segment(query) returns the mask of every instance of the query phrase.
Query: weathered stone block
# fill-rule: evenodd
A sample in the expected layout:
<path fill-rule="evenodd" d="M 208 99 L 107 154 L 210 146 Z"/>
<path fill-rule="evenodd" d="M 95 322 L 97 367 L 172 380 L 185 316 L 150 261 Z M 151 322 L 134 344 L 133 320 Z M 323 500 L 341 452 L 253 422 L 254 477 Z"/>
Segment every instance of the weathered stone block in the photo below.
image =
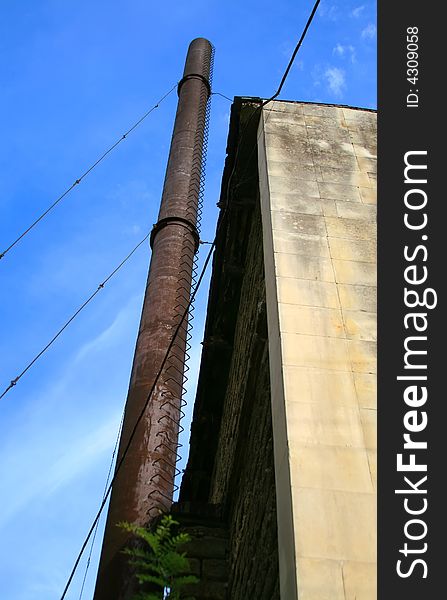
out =
<path fill-rule="evenodd" d="M 328 241 L 330 249 L 331 255 L 334 259 L 346 260 L 349 261 L 370 262 L 375 263 L 377 259 L 377 252 L 375 240 L 349 240 L 338 238 L 328 237 Z"/>
<path fill-rule="evenodd" d="M 297 213 L 286 211 L 272 211 L 272 225 L 274 230 L 278 230 L 296 234 L 317 236 L 324 237 L 326 234 L 325 221 L 322 216 L 297 214 Z"/>
<path fill-rule="evenodd" d="M 340 562 L 333 560 L 303 558 L 300 559 L 298 567 L 298 596 L 300 600 L 345 600 L 342 572 Z"/>
<path fill-rule="evenodd" d="M 319 188 L 317 182 L 315 181 L 292 179 L 285 177 L 271 176 L 269 179 L 271 193 L 279 194 L 286 193 L 294 193 L 299 194 L 304 198 L 314 197 L 319 198 L 320 197 Z"/>
<path fill-rule="evenodd" d="M 358 219 L 372 221 L 376 222 L 376 210 L 375 206 L 367 206 L 362 204 L 356 203 L 349 203 L 341 201 L 336 201 L 337 216 L 344 218 Z"/>
<path fill-rule="evenodd" d="M 333 266 L 335 273 L 335 279 L 337 283 L 348 284 L 353 284 L 369 286 L 377 286 L 377 273 L 376 264 L 372 262 L 363 262 L 347 260 L 341 260 L 333 259 Z"/>
<path fill-rule="evenodd" d="M 324 216 L 328 216 L 330 217 L 337 216 L 337 212 L 336 205 L 335 201 L 331 199 L 321 199 L 321 203 Z"/>
<path fill-rule="evenodd" d="M 347 337 L 351 339 L 355 339 L 371 341 L 377 341 L 377 314 L 363 311 L 347 311 L 343 311 Z"/>
<path fill-rule="evenodd" d="M 228 563 L 226 560 L 208 559 L 204 559 L 202 565 L 202 578 L 209 580 L 217 580 L 225 582 L 228 576 Z"/>
<path fill-rule="evenodd" d="M 303 136 L 303 128 L 305 124 L 304 119 L 298 118 L 297 122 L 286 121 L 282 120 L 271 121 L 269 117 L 265 119 L 265 131 L 266 135 L 271 134 L 274 138 L 274 140 L 271 145 L 276 144 L 277 140 L 281 140 L 281 142 L 289 140 L 291 141 L 296 139 L 301 140 Z"/>
<path fill-rule="evenodd" d="M 358 157 L 357 156 L 357 160 L 359 167 L 360 170 L 363 171 L 370 173 L 377 173 L 377 159 L 372 158 Z"/>
<path fill-rule="evenodd" d="M 361 408 L 360 411 L 360 415 L 365 438 L 365 445 L 367 449 L 372 450 L 377 450 L 377 410 L 373 409 L 365 409 Z"/>
<path fill-rule="evenodd" d="M 301 487 L 340 490 L 351 492 L 362 492 L 373 493 L 373 488 L 366 449 L 358 448 L 325 445 L 322 439 L 322 445 L 318 446 L 312 446 L 294 447 L 292 451 L 292 458 L 295 462 L 297 477 Z"/>
<path fill-rule="evenodd" d="M 345 337 L 343 318 L 340 310 L 317 307 L 308 307 L 299 305 L 285 304 L 279 304 L 280 326 L 282 332 L 299 333 L 313 335 L 318 335 L 328 337 Z"/>
<path fill-rule="evenodd" d="M 326 281 L 335 281 L 333 268 L 329 258 L 311 256 L 304 254 L 275 253 L 276 273 L 278 277 L 290 277 L 313 280 Z"/>
<path fill-rule="evenodd" d="M 354 373 L 354 382 L 360 408 L 377 408 L 377 379 L 376 374 L 360 373 Z"/>
<path fill-rule="evenodd" d="M 328 139 L 327 137 L 321 138 L 317 138 L 309 137 L 309 144 L 313 151 L 318 153 L 323 152 L 331 153 L 331 155 L 347 155 L 354 156 L 354 149 L 349 137 L 345 138 L 337 139 Z"/>
<path fill-rule="evenodd" d="M 356 186 L 348 185 L 340 183 L 336 183 L 318 182 L 318 187 L 321 198 L 324 198 L 337 200 L 341 200 L 349 202 L 361 202 L 361 200 L 358 188 Z"/>
<path fill-rule="evenodd" d="M 368 563 L 348 561 L 342 564 L 345 593 L 345 600 L 377 600 L 377 566 L 373 563 Z"/>
<path fill-rule="evenodd" d="M 188 558 L 189 565 L 190 569 L 189 574 L 194 575 L 199 578 L 201 577 L 201 560 L 196 558 Z"/>
<path fill-rule="evenodd" d="M 281 277 L 277 278 L 278 300 L 281 303 L 297 304 L 298 305 L 323 307 L 332 308 L 338 308 L 339 304 L 336 286 L 334 283 L 322 281 Z"/>
<path fill-rule="evenodd" d="M 337 284 L 338 291 L 342 308 L 350 310 L 364 310 L 370 312 L 377 312 L 377 289 L 373 286 L 357 285 Z"/>
<path fill-rule="evenodd" d="M 306 234 L 300 234 L 296 232 L 287 232 L 279 230 L 275 230 L 273 233 L 273 244 L 275 253 L 280 253 L 297 254 L 318 257 L 330 257 L 328 242 L 325 236 L 314 236 Z"/>
<path fill-rule="evenodd" d="M 329 183 L 334 183 L 355 186 L 371 187 L 371 182 L 367 173 L 359 171 L 357 161 L 353 162 L 354 169 L 348 170 L 340 166 L 332 168 L 319 164 L 314 165 L 314 166 L 318 181 Z"/>
<path fill-rule="evenodd" d="M 374 111 L 370 111 L 362 109 L 346 108 L 342 108 L 343 113 L 344 117 L 346 123 L 352 123 L 364 125 L 368 125 L 375 128 L 377 120 L 377 113 Z"/>
<path fill-rule="evenodd" d="M 333 106 L 327 106 L 319 105 L 311 103 L 307 104 L 302 102 L 301 106 L 304 115 L 319 117 L 323 117 L 335 119 L 340 122 L 343 119 L 344 115 L 341 108 Z"/>
<path fill-rule="evenodd" d="M 317 151 L 315 148 L 312 152 L 313 160 L 313 164 L 323 168 L 340 169 L 347 171 L 360 171 L 362 170 L 355 155 L 343 154 L 339 153 L 335 155 L 328 152 Z M 324 135 L 322 131 L 320 135 Z M 362 159 L 366 161 L 370 159 Z"/>
<path fill-rule="evenodd" d="M 343 117 L 342 113 L 335 111 L 324 115 L 320 115 L 312 114 L 314 115 L 305 114 L 306 124 L 311 127 L 319 127 L 323 128 L 327 131 L 331 129 L 339 130 L 340 126 L 343 121 Z"/>
<path fill-rule="evenodd" d="M 227 600 L 227 584 L 215 581 L 204 581 L 196 584 L 185 586 L 185 590 L 188 595 L 193 597 L 197 600 Z"/>
<path fill-rule="evenodd" d="M 227 556 L 228 546 L 228 541 L 227 539 L 206 536 L 193 539 L 181 550 L 186 552 L 189 557 L 194 558 L 224 558 Z"/>
<path fill-rule="evenodd" d="M 358 407 L 341 406 L 337 405 L 334 397 L 332 406 L 322 403 L 292 402 L 286 406 L 289 441 L 289 447 L 293 452 L 298 451 L 300 447 L 327 446 L 337 446 L 349 448 L 364 448 L 363 430 Z M 296 480 L 296 485 L 301 485 L 299 471 L 294 467 L 292 471 L 292 482 Z"/>
<path fill-rule="evenodd" d="M 269 174 L 272 176 L 289 177 L 300 180 L 300 179 L 307 180 L 316 181 L 316 175 L 314 166 L 310 164 L 297 163 L 296 161 L 275 161 L 271 160 L 269 163 Z"/>
<path fill-rule="evenodd" d="M 354 143 L 353 146 L 354 151 L 357 157 L 364 158 L 370 158 L 375 159 L 377 158 L 376 153 L 372 153 L 371 150 L 361 143 L 358 144 Z"/>
<path fill-rule="evenodd" d="M 289 138 L 284 137 L 280 138 L 275 136 L 273 143 L 268 146 L 267 153 L 268 159 L 274 161 L 284 161 L 289 162 L 294 161 L 298 162 L 302 165 L 314 165 L 313 156 L 310 145 L 305 141 L 298 145 L 294 145 Z M 302 135 L 305 136 L 305 130 Z M 269 137 L 267 133 L 265 137 Z"/>
<path fill-rule="evenodd" d="M 310 369 L 305 367 L 289 366 L 284 366 L 285 391 L 287 404 L 291 402 L 305 402 L 322 404 L 323 408 L 327 405 L 332 406 L 336 397 L 339 406 L 346 406 L 352 408 L 357 408 L 357 392 L 354 379 L 352 372 L 331 371 L 320 369 Z"/>
<path fill-rule="evenodd" d="M 374 490 L 377 492 L 377 449 L 367 449 L 368 461 L 371 477 L 372 482 Z"/>
<path fill-rule="evenodd" d="M 377 192 L 375 188 L 364 187 L 360 187 L 359 189 L 362 201 L 365 204 L 370 204 L 375 205 L 377 202 Z"/>
<path fill-rule="evenodd" d="M 290 113 L 294 115 L 299 115 L 303 114 L 304 109 L 304 105 L 300 103 L 283 101 L 274 101 L 267 107 L 274 111 L 281 113 Z"/>
<path fill-rule="evenodd" d="M 292 193 L 272 193 L 270 197 L 270 205 L 272 210 L 283 210 L 299 214 L 324 215 L 322 202 L 318 198 L 312 197 L 307 198 L 302 195 L 303 194 L 290 192 Z"/>
<path fill-rule="evenodd" d="M 356 240 L 376 240 L 376 225 L 374 221 L 368 220 L 364 220 L 336 217 L 326 217 L 325 220 L 328 236 Z"/>
<path fill-rule="evenodd" d="M 331 559 L 335 560 L 367 562 L 376 562 L 376 503 L 375 494 L 304 488 L 293 488 L 295 506 L 301 508 L 295 512 L 296 526 L 296 540 L 298 557 Z"/>
<path fill-rule="evenodd" d="M 347 344 L 352 370 L 353 372 L 370 373 L 376 373 L 377 369 L 377 342 L 360 340 L 348 340 Z"/>

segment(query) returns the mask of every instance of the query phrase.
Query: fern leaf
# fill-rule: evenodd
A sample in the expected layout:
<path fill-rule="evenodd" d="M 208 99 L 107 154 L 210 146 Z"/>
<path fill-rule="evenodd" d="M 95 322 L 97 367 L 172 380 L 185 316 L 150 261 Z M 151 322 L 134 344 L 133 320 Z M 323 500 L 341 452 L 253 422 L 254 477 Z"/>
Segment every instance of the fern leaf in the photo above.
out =
<path fill-rule="evenodd" d="M 138 579 L 140 583 L 151 583 L 155 584 L 159 586 L 163 589 L 166 585 L 166 582 L 164 578 L 158 576 L 146 574 L 137 574 L 137 579 Z"/>

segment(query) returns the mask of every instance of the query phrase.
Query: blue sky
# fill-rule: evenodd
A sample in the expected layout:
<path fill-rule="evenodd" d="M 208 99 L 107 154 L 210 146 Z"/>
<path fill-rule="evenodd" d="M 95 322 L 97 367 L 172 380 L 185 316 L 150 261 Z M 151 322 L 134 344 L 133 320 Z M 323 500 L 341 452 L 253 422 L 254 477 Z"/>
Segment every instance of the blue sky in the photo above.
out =
<path fill-rule="evenodd" d="M 0 114 L 2 137 L 0 148 L 0 252 L 181 77 L 187 46 L 194 37 L 205 36 L 216 46 L 214 90 L 230 97 L 237 95 L 268 97 L 274 92 L 314 2 L 310 1 L 208 1 L 170 2 L 98 0 L 3 0 L 0 4 Z M 145 244 L 52 347 L 0 402 L 0 596 L 6 600 L 57 600 L 100 502 L 126 394 L 150 252 Z M 45 219 L 0 262 L 0 387 L 5 387 L 156 222 L 176 103 L 175 92 Z M 376 3 L 359 1 L 323 2 L 281 94 L 283 99 L 336 103 L 376 108 Z M 229 102 L 218 96 L 213 98 L 202 240 L 213 239 L 228 126 Z M 200 349 L 207 290 L 205 286 L 197 301 L 195 335 L 190 364 L 192 396 Z M 83 598 L 91 599 L 100 544 L 97 540 Z M 86 561 L 82 562 L 67 598 L 78 599 Z"/>

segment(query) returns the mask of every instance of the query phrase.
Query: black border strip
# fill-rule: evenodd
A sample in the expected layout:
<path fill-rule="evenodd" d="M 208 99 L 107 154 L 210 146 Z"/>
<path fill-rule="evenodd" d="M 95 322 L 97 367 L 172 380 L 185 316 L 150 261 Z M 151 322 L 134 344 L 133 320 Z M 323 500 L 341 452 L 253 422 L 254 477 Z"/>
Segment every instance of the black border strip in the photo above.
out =
<path fill-rule="evenodd" d="M 446 193 L 440 185 L 444 150 L 435 146 L 435 142 L 442 139 L 444 127 L 442 93 L 445 51 L 440 6 L 433 2 L 388 2 L 380 0 L 378 15 L 378 105 L 378 415 L 378 600 L 441 598 L 447 564 L 443 543 L 447 528 L 443 516 L 445 501 L 443 488 L 446 452 L 443 441 L 447 437 L 445 412 L 446 396 L 441 380 L 445 324 L 442 313 L 441 277 L 445 253 L 442 242 L 445 228 L 443 217 Z M 412 440 L 427 444 L 427 448 L 404 448 L 404 433 L 410 434 Z M 399 453 L 405 466 L 414 460 L 418 470 L 397 470 Z M 405 155 L 410 165 L 427 166 L 426 170 L 409 168 L 405 182 Z M 427 204 L 416 209 L 405 207 L 405 195 L 409 192 L 406 203 L 423 204 L 426 193 Z M 415 284 L 407 280 L 423 279 L 426 272 L 427 281 Z M 409 348 L 422 354 L 409 353 L 405 365 L 405 353 Z M 416 301 L 416 293 L 422 306 L 409 307 Z M 423 305 L 434 304 L 437 295 L 437 306 L 432 308 Z M 428 399 L 422 401 L 425 386 Z M 408 222 L 414 229 L 404 224 L 405 214 Z M 422 228 L 425 213 L 428 223 Z M 397 379 L 400 375 L 414 379 Z M 426 316 L 407 316 L 416 313 Z M 415 67 L 417 72 L 406 71 Z"/>

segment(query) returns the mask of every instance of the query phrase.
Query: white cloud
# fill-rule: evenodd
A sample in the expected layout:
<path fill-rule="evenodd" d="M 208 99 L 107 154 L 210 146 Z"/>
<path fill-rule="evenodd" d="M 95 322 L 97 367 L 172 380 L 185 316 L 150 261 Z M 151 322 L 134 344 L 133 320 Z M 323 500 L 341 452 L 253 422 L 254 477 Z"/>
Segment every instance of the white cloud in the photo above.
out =
<path fill-rule="evenodd" d="M 147 182 L 140 179 L 133 179 L 123 184 L 119 183 L 114 186 L 108 193 L 106 197 L 113 203 L 119 203 L 124 207 L 137 204 L 140 206 L 146 206 L 154 202 L 157 197 L 157 193 Z"/>
<path fill-rule="evenodd" d="M 333 54 L 340 55 L 338 56 L 343 56 L 345 53 L 345 47 L 338 43 L 333 49 Z"/>
<path fill-rule="evenodd" d="M 335 4 L 331 4 L 324 2 L 320 4 L 320 6 L 318 10 L 319 16 L 327 20 L 334 21 L 338 20 L 339 16 L 338 8 Z"/>
<path fill-rule="evenodd" d="M 325 71 L 324 76 L 330 91 L 337 97 L 341 97 L 345 88 L 346 88 L 345 73 L 342 69 L 335 67 L 330 67 Z"/>
<path fill-rule="evenodd" d="M 98 476 L 106 478 L 101 466 L 108 463 L 108 457 L 115 442 L 128 382 L 128 360 L 136 328 L 135 322 L 141 299 L 133 295 L 110 324 L 83 344 L 74 355 L 68 356 L 63 366 L 53 371 L 49 383 L 41 389 L 35 391 L 32 398 L 0 439 L 0 453 L 9 458 L 0 465 L 0 494 L 3 503 L 0 515 L 0 529 L 21 518 L 21 513 L 33 511 L 36 505 L 49 507 L 65 498 L 74 481 L 81 482 L 100 469 Z M 106 380 L 103 374 L 103 364 L 113 365 Z M 82 492 L 78 490 L 79 502 L 83 501 Z"/>
<path fill-rule="evenodd" d="M 376 28 L 375 24 L 371 23 L 367 25 L 367 27 L 362 30 L 361 35 L 362 39 L 374 39 L 376 35 Z"/>
<path fill-rule="evenodd" d="M 365 5 L 362 5 L 357 7 L 351 11 L 351 16 L 355 18 L 357 18 L 361 15 L 365 8 Z"/>
<path fill-rule="evenodd" d="M 354 46 L 350 45 L 345 45 L 345 46 L 339 43 L 337 43 L 337 44 L 333 49 L 333 55 L 340 56 L 338 57 L 344 58 L 349 57 L 352 63 L 356 63 L 356 54 Z"/>
<path fill-rule="evenodd" d="M 131 225 L 123 228 L 123 232 L 126 234 L 133 236 L 139 235 L 143 233 L 143 230 L 140 224 L 133 224 Z"/>
<path fill-rule="evenodd" d="M 115 413 L 109 420 L 89 432 L 81 438 L 71 438 L 66 444 L 66 448 L 62 455 L 48 468 L 40 470 L 31 470 L 29 463 L 28 448 L 20 456 L 16 456 L 16 467 L 21 466 L 21 471 L 13 470 L 3 474 L 9 482 L 8 489 L 16 489 L 16 493 L 3 495 L 4 503 L 0 519 L 0 525 L 4 525 L 15 515 L 31 504 L 36 498 L 49 497 L 61 487 L 66 485 L 94 467 L 103 454 L 113 447 L 116 437 L 120 418 L 120 414 Z M 39 452 L 46 455 L 47 461 L 55 448 L 51 442 L 45 447 L 45 440 L 40 436 L 36 435 L 34 441 L 39 441 Z"/>
<path fill-rule="evenodd" d="M 288 58 L 290 57 L 293 51 L 295 46 L 295 42 L 293 42 L 289 40 L 290 41 L 285 41 L 281 43 L 280 42 L 279 49 L 280 53 L 285 57 Z"/>
<path fill-rule="evenodd" d="M 289 40 L 283 42 L 279 44 L 279 51 L 284 58 L 290 59 L 291 56 L 295 48 L 296 44 L 296 40 Z M 304 68 L 304 64 L 302 60 L 296 59 L 294 62 L 294 69 L 303 70 Z"/>
<path fill-rule="evenodd" d="M 103 453 L 112 448 L 116 440 L 119 422 L 121 415 L 117 413 L 110 419 L 98 428 L 91 431 L 65 452 L 51 467 L 48 471 L 44 479 L 45 485 L 45 494 L 49 495 L 53 493 L 60 487 L 68 483 L 92 467 L 94 463 Z"/>
<path fill-rule="evenodd" d="M 103 352 L 110 351 L 112 347 L 116 347 L 124 336 L 130 319 L 133 313 L 138 310 L 141 300 L 140 294 L 132 297 L 124 308 L 120 311 L 111 324 L 94 338 L 84 343 L 78 351 L 72 360 L 72 364 L 78 363 L 93 353 L 100 354 Z"/>

